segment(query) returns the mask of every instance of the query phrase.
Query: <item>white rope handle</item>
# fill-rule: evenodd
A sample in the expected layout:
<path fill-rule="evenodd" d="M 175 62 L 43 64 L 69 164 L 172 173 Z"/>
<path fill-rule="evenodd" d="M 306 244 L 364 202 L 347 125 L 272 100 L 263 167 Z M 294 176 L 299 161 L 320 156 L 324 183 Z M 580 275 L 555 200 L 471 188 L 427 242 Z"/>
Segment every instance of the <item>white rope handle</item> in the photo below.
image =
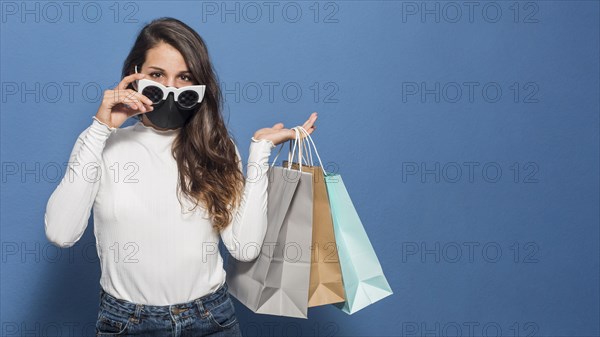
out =
<path fill-rule="evenodd" d="M 312 155 L 312 151 L 310 147 L 310 143 L 308 141 L 304 141 L 303 139 L 302 143 L 304 146 L 304 150 L 307 154 L 308 152 L 309 161 L 307 161 L 308 164 L 306 165 L 314 166 Z"/>
<path fill-rule="evenodd" d="M 321 159 L 318 153 L 318 151 L 314 142 L 312 138 L 308 132 L 301 126 L 299 126 L 295 127 L 306 135 L 306 136 L 312 144 L 318 159 L 319 159 L 319 163 L 323 171 L 324 176 L 327 176 L 327 174 L 323 166 L 322 160 Z M 312 163 L 311 161 L 311 165 L 312 167 Z"/>
<path fill-rule="evenodd" d="M 277 157 L 278 157 L 283 147 L 283 145 L 286 143 L 281 143 L 281 144 L 277 153 L 273 160 L 272 165 L 271 163 L 271 168 L 275 165 Z"/>
<path fill-rule="evenodd" d="M 294 140 L 289 142 L 289 146 L 290 148 L 288 154 L 288 162 L 287 169 L 290 170 L 295 153 L 297 145 L 299 149 L 299 162 L 300 172 L 302 172 L 302 156 L 302 152 L 300 146 L 301 139 L 299 130 L 292 128 L 293 131 L 294 129 L 295 134 L 295 138 Z M 275 165 L 277 157 L 278 157 L 285 143 L 282 143 L 271 165 L 271 168 Z"/>
<path fill-rule="evenodd" d="M 276 160 L 278 157 L 283 147 L 287 142 L 283 142 L 279 147 L 279 149 L 273 160 L 271 164 L 271 168 L 272 167 L 275 165 L 276 161 Z M 291 142 L 290 145 L 290 152 L 292 148 L 291 147 Z"/>
<path fill-rule="evenodd" d="M 292 163 L 294 158 L 296 147 L 298 147 L 299 153 L 298 157 L 299 171 L 302 172 L 302 154 L 300 140 L 300 131 L 294 128 L 295 134 L 296 134 L 293 146 L 293 150 L 290 152 L 288 152 L 288 165 L 287 170 L 291 170 Z M 290 145 L 291 147 L 291 142 Z"/>

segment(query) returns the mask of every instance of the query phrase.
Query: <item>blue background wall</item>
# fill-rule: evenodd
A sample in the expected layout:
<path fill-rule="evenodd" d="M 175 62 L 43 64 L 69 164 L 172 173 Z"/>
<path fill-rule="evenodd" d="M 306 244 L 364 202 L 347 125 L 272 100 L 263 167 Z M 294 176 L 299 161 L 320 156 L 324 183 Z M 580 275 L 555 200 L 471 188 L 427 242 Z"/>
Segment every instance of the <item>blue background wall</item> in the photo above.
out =
<path fill-rule="evenodd" d="M 205 39 L 226 93 L 226 118 L 246 161 L 252 132 L 280 121 L 288 128 L 302 123 L 313 110 L 320 113 L 314 138 L 324 162 L 341 173 L 395 294 L 349 317 L 332 306 L 310 309 L 308 320 L 255 315 L 236 303 L 246 335 L 403 336 L 599 336 L 599 323 L 599 5 L 598 1 L 474 2 L 409 2 L 393 1 L 271 2 L 274 11 L 269 15 L 269 3 L 168 1 L 94 2 L 70 5 L 66 2 L 2 2 L 1 57 L 2 104 L 0 117 L 2 174 L 1 219 L 1 336 L 92 334 L 97 311 L 100 272 L 95 249 L 91 221 L 83 238 L 71 249 L 59 250 L 45 240 L 43 219 L 46 203 L 60 178 L 77 135 L 89 125 L 99 105 L 101 92 L 118 84 L 121 65 L 140 28 L 154 18 L 171 15 L 191 25 Z M 270 97 L 269 84 L 276 88 Z"/>

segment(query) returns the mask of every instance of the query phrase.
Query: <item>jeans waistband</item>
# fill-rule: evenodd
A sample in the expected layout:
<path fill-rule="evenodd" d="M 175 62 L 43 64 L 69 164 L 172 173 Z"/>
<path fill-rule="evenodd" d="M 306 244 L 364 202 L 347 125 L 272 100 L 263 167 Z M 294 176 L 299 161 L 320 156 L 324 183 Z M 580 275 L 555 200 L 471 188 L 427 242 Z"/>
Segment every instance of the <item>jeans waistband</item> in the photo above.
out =
<path fill-rule="evenodd" d="M 150 316 L 161 316 L 168 315 L 173 312 L 178 313 L 197 307 L 201 312 L 205 312 L 225 301 L 228 297 L 228 286 L 226 282 L 213 293 L 201 297 L 188 302 L 169 305 L 151 305 L 135 303 L 117 298 L 108 293 L 100 286 L 100 300 L 101 306 L 108 306 L 111 310 L 138 317 L 142 314 Z"/>

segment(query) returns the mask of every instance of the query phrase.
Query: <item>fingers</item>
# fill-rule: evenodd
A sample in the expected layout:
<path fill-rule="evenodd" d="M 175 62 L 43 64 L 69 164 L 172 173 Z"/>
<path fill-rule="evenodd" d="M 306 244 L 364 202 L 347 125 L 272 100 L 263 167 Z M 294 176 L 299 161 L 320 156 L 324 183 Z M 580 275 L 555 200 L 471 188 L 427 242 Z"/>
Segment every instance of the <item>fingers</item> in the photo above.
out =
<path fill-rule="evenodd" d="M 129 90 L 124 90 L 120 93 L 125 95 L 124 100 L 123 98 L 122 102 L 125 103 L 133 109 L 143 111 L 143 105 L 133 91 Z"/>
<path fill-rule="evenodd" d="M 153 110 L 152 101 L 148 98 L 142 94 L 130 89 L 124 90 L 116 90 L 112 92 L 113 105 L 121 103 L 133 110 L 137 110 L 141 112 L 145 112 Z"/>
<path fill-rule="evenodd" d="M 136 80 L 143 79 L 146 75 L 142 73 L 136 73 L 127 76 L 123 78 L 121 82 L 117 86 L 116 90 L 125 90 L 128 86 L 128 85 Z"/>
<path fill-rule="evenodd" d="M 142 94 L 136 91 L 129 89 L 127 91 L 132 98 L 134 97 L 137 101 L 138 105 L 142 107 L 145 110 L 150 109 L 148 108 L 152 107 L 153 103 L 149 98 Z"/>
<path fill-rule="evenodd" d="M 127 98 L 136 104 L 139 109 L 144 112 L 148 110 L 152 107 L 153 103 L 149 98 L 142 94 L 138 92 L 129 89 L 126 90 L 127 94 Z"/>
<path fill-rule="evenodd" d="M 310 116 L 308 120 L 303 124 L 303 127 L 308 130 L 311 126 L 312 127 L 316 120 L 318 116 L 317 117 L 317 112 L 313 112 Z"/>
<path fill-rule="evenodd" d="M 269 133 L 274 131 L 278 131 L 277 133 L 285 132 L 286 136 L 284 136 L 287 140 L 291 140 L 296 139 L 297 135 L 301 139 L 305 138 L 307 133 L 309 135 L 313 132 L 316 127 L 315 123 L 317 119 L 317 112 L 313 112 L 308 119 L 302 126 L 306 131 L 305 133 L 300 130 L 294 130 L 294 128 L 286 129 L 284 128 L 284 124 L 280 122 L 273 125 L 271 129 L 267 128 L 258 131 L 268 132 Z"/>
<path fill-rule="evenodd" d="M 302 126 L 310 135 L 316 126 L 315 123 L 318 117 L 317 112 L 313 112 L 310 116 L 309 118 Z"/>
<path fill-rule="evenodd" d="M 113 101 L 115 104 L 122 103 L 130 109 L 132 110 L 136 110 L 143 113 L 149 111 L 153 110 L 152 105 L 153 104 L 151 100 L 142 94 L 137 92 L 136 90 L 128 89 L 129 84 L 135 81 L 146 77 L 146 75 L 142 73 L 136 73 L 124 77 L 114 90 L 114 96 Z"/>

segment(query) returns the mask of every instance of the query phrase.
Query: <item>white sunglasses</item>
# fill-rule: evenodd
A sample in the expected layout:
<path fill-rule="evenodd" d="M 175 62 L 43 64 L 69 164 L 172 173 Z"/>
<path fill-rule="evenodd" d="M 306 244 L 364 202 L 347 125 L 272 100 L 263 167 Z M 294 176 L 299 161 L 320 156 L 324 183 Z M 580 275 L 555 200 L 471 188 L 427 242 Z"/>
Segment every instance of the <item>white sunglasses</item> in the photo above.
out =
<path fill-rule="evenodd" d="M 165 86 L 160 83 L 147 79 L 143 79 L 139 80 L 136 80 L 137 86 L 137 91 L 150 99 L 153 103 L 153 105 L 159 104 L 161 101 L 165 100 L 170 92 L 174 92 L 174 99 L 179 106 L 186 109 L 192 108 L 202 101 L 205 93 L 205 85 L 194 85 L 178 88 Z M 135 69 L 135 73 L 138 73 L 136 64 Z"/>

